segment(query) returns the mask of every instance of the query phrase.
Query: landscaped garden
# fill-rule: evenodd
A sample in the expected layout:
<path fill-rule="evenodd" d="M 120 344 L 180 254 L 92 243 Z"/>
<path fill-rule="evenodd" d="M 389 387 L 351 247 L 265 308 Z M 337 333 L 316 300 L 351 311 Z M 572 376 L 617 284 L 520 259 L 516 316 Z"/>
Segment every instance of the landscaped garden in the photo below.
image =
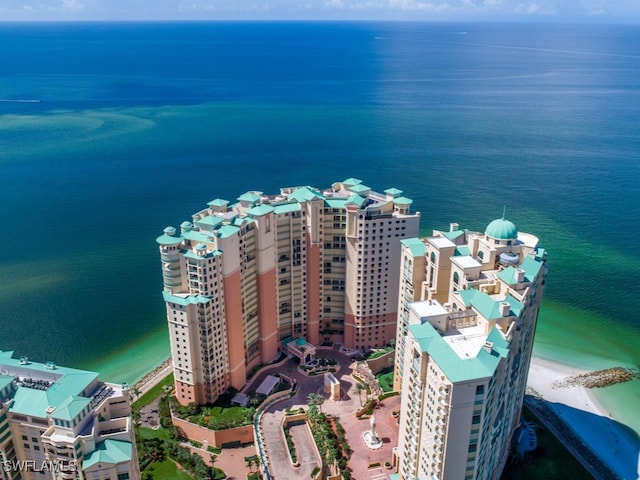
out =
<path fill-rule="evenodd" d="M 256 411 L 255 407 L 246 407 L 230 404 L 227 398 L 218 400 L 214 405 L 200 406 L 194 403 L 184 406 L 179 405 L 175 399 L 172 400 L 172 409 L 177 417 L 187 420 L 192 423 L 215 430 L 227 429 L 247 425 L 251 425 Z"/>
<path fill-rule="evenodd" d="M 163 386 L 169 384 L 166 378 L 157 387 L 141 397 L 134 403 L 134 418 L 139 418 L 138 412 L 141 407 L 156 400 L 160 396 L 158 414 L 160 418 L 159 428 L 155 429 L 139 427 L 136 420 L 136 442 L 142 476 L 142 480 L 163 479 L 172 479 L 221 480 L 227 477 L 224 471 L 214 466 L 208 466 L 200 455 L 194 453 L 184 444 L 186 440 L 180 430 L 172 424 L 170 410 L 170 396 L 164 390 Z M 216 456 L 210 453 L 210 463 L 214 465 Z"/>
<path fill-rule="evenodd" d="M 392 367 L 384 370 L 380 373 L 376 375 L 379 384 L 383 392 L 387 393 L 393 391 L 393 387 L 394 373 Z"/>

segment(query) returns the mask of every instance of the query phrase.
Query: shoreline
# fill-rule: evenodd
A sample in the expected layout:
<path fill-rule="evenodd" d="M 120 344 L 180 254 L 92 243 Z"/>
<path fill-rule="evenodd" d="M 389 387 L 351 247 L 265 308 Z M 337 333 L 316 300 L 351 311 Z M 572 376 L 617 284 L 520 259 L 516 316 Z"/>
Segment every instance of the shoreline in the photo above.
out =
<path fill-rule="evenodd" d="M 588 372 L 588 371 L 557 362 L 537 357 L 532 357 L 528 379 L 528 387 L 534 390 L 544 401 L 545 405 L 553 411 L 559 420 L 575 434 L 586 447 L 622 479 L 640 479 L 639 455 L 640 451 L 640 440 L 637 434 L 615 419 L 615 412 L 608 412 L 599 401 L 592 390 L 578 385 L 560 386 L 558 384 L 568 377 Z M 581 445 L 567 445 L 579 450 Z"/>

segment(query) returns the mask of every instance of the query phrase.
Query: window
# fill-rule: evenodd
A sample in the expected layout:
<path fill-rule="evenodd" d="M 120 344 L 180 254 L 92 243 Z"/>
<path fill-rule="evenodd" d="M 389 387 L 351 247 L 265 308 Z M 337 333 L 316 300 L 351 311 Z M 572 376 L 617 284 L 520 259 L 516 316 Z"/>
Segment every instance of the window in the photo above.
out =
<path fill-rule="evenodd" d="M 484 393 L 484 385 L 480 385 L 476 386 L 476 395 L 483 395 Z"/>

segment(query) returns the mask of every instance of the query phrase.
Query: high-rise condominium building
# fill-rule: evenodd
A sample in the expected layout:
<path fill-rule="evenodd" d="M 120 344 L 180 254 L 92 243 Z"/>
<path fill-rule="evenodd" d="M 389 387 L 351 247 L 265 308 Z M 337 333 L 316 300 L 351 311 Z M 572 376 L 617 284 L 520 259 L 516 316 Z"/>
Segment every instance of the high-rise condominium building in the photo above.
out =
<path fill-rule="evenodd" d="M 430 238 L 403 240 L 394 386 L 402 392 L 399 439 L 397 451 L 398 474 L 401 480 L 426 479 L 466 480 L 499 479 L 507 459 L 512 438 L 519 425 L 539 307 L 542 300 L 547 270 L 544 250 L 538 247 L 538 239 L 533 235 L 519 232 L 512 222 L 502 218 L 489 223 L 484 233 L 462 230 L 454 223 L 447 232 L 436 231 Z"/>
<path fill-rule="evenodd" d="M 11 352 L 0 351 L 0 480 L 39 480 L 44 479 L 67 480 L 111 479 L 116 480 L 139 479 L 140 475 L 132 422 L 128 386 L 99 382 L 97 373 L 57 366 L 51 362 L 44 364 L 32 362 L 26 358 L 14 359 Z"/>
<path fill-rule="evenodd" d="M 159 244 L 177 398 L 183 404 L 212 402 L 229 387 L 242 388 L 252 367 L 274 360 L 284 340 L 302 338 L 311 345 L 327 341 L 339 342 L 350 348 L 382 347 L 395 336 L 396 330 L 401 239 L 418 235 L 419 215 L 410 213 L 411 200 L 393 187 L 379 194 L 356 179 L 346 179 L 323 191 L 308 186 L 284 188 L 276 196 L 250 191 L 240 196 L 235 204 L 216 198 L 180 226 L 180 231 L 168 226 L 157 240 Z"/>

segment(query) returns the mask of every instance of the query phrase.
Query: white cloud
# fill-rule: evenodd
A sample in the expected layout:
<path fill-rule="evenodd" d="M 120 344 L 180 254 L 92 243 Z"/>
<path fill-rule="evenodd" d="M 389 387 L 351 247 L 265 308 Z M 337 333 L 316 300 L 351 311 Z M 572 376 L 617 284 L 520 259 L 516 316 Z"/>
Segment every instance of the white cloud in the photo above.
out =
<path fill-rule="evenodd" d="M 448 11 L 452 9 L 451 5 L 444 3 L 438 3 L 424 2 L 417 0 L 389 0 L 389 6 L 391 9 L 403 11 L 441 12 Z M 462 0 L 466 2 L 470 0 Z"/>

